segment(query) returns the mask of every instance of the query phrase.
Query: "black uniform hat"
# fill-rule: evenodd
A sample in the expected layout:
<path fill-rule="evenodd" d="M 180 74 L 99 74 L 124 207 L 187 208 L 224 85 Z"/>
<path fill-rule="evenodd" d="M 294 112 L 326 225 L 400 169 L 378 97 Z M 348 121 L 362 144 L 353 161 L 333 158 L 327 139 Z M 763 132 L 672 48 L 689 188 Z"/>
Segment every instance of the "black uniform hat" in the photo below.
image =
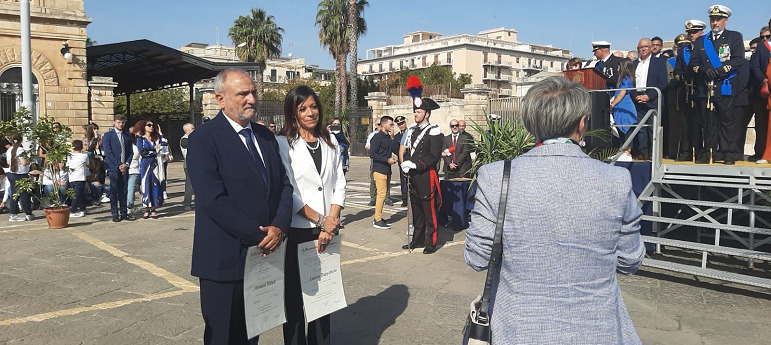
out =
<path fill-rule="evenodd" d="M 395 117 L 395 123 L 398 125 L 402 123 L 406 122 L 406 117 L 402 115 L 400 115 Z"/>
<path fill-rule="evenodd" d="M 440 107 L 435 101 L 430 98 L 414 98 L 413 101 L 413 110 L 418 109 L 422 109 L 428 111 L 429 111 L 441 108 Z"/>

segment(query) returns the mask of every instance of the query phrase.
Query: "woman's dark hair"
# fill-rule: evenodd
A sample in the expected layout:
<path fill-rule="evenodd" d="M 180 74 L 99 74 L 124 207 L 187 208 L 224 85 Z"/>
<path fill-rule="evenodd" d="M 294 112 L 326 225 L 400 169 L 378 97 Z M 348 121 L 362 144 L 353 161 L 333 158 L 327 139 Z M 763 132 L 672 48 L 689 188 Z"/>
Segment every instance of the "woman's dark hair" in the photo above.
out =
<path fill-rule="evenodd" d="M 324 140 L 330 147 L 334 147 L 331 141 L 329 132 L 323 122 L 323 112 L 321 103 L 315 92 L 308 86 L 302 85 L 293 88 L 289 91 L 285 99 L 284 106 L 284 115 L 285 117 L 284 126 L 279 134 L 286 136 L 290 145 L 299 137 L 299 131 L 297 121 L 297 115 L 298 107 L 309 98 L 312 96 L 318 108 L 319 116 L 317 123 L 313 130 L 313 136 Z"/>
<path fill-rule="evenodd" d="M 84 126 L 85 132 L 85 141 L 89 143 L 95 138 L 94 129 L 99 129 L 98 125 L 94 123 L 92 123 Z"/>
<path fill-rule="evenodd" d="M 22 142 L 22 138 L 21 134 L 14 134 L 11 138 L 12 147 L 11 150 L 11 160 L 10 165 L 12 173 L 13 172 L 17 171 L 18 166 L 17 151 L 20 146 L 21 146 Z"/>
<path fill-rule="evenodd" d="M 661 52 L 661 54 L 666 56 L 670 58 L 675 56 L 674 51 L 672 49 L 668 49 Z"/>
<path fill-rule="evenodd" d="M 151 134 L 151 138 L 154 142 L 160 139 L 160 135 L 158 132 L 158 126 L 156 121 L 150 120 L 146 120 L 141 120 L 136 123 L 133 128 L 134 133 L 139 137 L 144 137 L 146 133 L 146 125 L 148 122 L 153 124 L 153 128 L 154 130 Z"/>
<path fill-rule="evenodd" d="M 635 66 L 631 59 L 627 58 L 624 58 L 620 60 L 618 69 L 619 73 L 617 87 L 619 87 L 626 76 L 630 77 L 633 85 L 635 84 Z"/>
<path fill-rule="evenodd" d="M 580 69 L 582 62 L 581 58 L 575 57 L 573 58 L 571 58 L 567 63 L 567 69 L 570 70 L 572 66 L 576 66 Z"/>
<path fill-rule="evenodd" d="M 339 117 L 333 117 L 328 121 L 328 125 L 332 125 L 333 122 L 337 120 L 338 122 L 339 120 L 342 124 L 342 122 Z"/>

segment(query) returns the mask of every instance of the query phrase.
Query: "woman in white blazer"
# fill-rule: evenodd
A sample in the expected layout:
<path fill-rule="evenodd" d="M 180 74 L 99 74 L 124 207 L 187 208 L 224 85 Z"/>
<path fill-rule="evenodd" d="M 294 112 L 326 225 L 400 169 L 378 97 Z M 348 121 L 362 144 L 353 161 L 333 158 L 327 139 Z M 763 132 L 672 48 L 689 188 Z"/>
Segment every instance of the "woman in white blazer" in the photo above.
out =
<path fill-rule="evenodd" d="M 287 248 L 285 266 L 285 299 L 287 322 L 283 325 L 284 343 L 288 345 L 311 344 L 330 344 L 330 322 L 329 314 L 308 324 L 308 333 L 306 338 L 297 253 L 298 244 L 318 239 L 317 248 L 319 252 L 324 251 L 326 243 L 335 236 L 340 225 L 340 212 L 344 206 L 346 181 L 344 176 L 339 147 L 335 137 L 330 134 L 321 120 L 323 116 L 321 103 L 314 91 L 306 86 L 299 86 L 290 90 L 286 97 L 284 106 L 285 124 L 277 139 L 282 161 L 293 187 L 293 216 L 291 226 L 287 234 Z"/>

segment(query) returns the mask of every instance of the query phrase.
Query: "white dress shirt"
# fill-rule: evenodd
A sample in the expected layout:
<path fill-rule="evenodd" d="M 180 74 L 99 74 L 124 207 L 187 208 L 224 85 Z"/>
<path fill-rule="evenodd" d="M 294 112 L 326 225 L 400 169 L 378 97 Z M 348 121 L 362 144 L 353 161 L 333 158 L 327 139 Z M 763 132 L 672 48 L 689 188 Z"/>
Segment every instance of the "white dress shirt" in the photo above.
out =
<path fill-rule="evenodd" d="M 651 59 L 652 59 L 652 56 L 649 56 L 648 59 L 643 60 L 641 57 L 639 60 L 639 62 L 636 68 L 635 75 L 635 79 L 636 83 L 635 87 L 639 88 L 643 88 L 647 86 L 647 77 Z"/>
<path fill-rule="evenodd" d="M 254 132 L 252 129 L 251 122 L 248 122 L 246 127 L 242 126 L 227 116 L 223 113 L 223 114 L 238 135 L 245 147 L 249 150 L 246 140 L 244 136 L 240 134 L 240 131 L 245 128 L 249 128 L 252 132 L 252 140 L 260 156 L 260 158 L 264 163 L 264 159 L 261 150 L 260 146 L 256 140 L 256 135 L 255 137 Z"/>

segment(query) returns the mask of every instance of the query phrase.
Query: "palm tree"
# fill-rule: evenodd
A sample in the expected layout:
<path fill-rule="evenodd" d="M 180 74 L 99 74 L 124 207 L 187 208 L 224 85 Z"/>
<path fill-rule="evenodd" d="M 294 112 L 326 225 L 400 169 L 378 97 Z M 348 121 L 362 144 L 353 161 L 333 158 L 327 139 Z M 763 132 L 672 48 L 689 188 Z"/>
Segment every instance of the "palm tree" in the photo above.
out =
<path fill-rule="evenodd" d="M 366 23 L 362 15 L 365 7 L 369 5 L 366 0 L 349 0 L 348 13 L 348 21 L 349 27 L 348 31 L 350 51 L 349 53 L 350 57 L 349 61 L 351 77 L 351 105 L 354 107 L 358 106 L 358 73 L 357 68 L 358 62 L 357 49 L 359 36 L 366 32 Z"/>
<path fill-rule="evenodd" d="M 257 79 L 257 100 L 263 100 L 263 75 L 266 65 L 266 59 L 280 57 L 281 52 L 282 34 L 285 31 L 274 22 L 274 16 L 266 14 L 265 10 L 252 8 L 251 11 L 251 16 L 240 16 L 234 21 L 234 25 L 229 30 L 228 35 L 233 41 L 236 46 L 236 53 L 239 59 L 243 61 L 248 61 L 257 62 L 259 66 L 259 76 Z"/>
<path fill-rule="evenodd" d="M 346 75 L 345 70 L 347 54 L 349 49 L 349 42 L 347 32 L 348 4 L 348 0 L 323 0 L 319 3 L 316 19 L 316 23 L 319 27 L 319 40 L 322 46 L 327 49 L 335 60 L 335 115 L 341 115 L 342 103 L 346 101 Z"/>

